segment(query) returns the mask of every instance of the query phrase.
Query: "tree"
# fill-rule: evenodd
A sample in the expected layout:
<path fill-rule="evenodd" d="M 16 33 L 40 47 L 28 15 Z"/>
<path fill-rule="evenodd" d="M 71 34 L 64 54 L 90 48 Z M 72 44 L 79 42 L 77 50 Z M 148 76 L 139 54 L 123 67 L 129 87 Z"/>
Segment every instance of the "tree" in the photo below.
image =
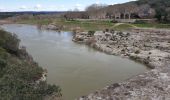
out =
<path fill-rule="evenodd" d="M 156 17 L 158 21 L 162 22 L 166 22 L 168 19 L 167 18 L 168 14 L 165 10 L 165 8 L 156 8 L 156 13 L 155 17 Z"/>

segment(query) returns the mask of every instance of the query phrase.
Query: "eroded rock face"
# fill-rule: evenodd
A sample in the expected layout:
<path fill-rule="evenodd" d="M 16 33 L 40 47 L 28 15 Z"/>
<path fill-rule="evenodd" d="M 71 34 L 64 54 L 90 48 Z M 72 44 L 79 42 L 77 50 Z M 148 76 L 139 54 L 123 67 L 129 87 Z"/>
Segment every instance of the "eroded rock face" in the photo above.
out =
<path fill-rule="evenodd" d="M 85 43 L 87 44 L 89 40 L 93 39 L 93 41 L 89 45 L 101 51 L 105 52 L 109 54 L 122 56 L 123 57 L 127 57 L 133 60 L 143 63 L 152 69 L 152 70 L 132 78 L 124 82 L 120 83 L 116 83 L 101 90 L 97 91 L 96 92 L 80 98 L 80 100 L 166 100 L 170 99 L 170 67 L 168 66 L 170 63 L 170 32 L 169 30 L 145 29 L 138 29 L 128 32 L 111 32 L 113 33 L 108 32 L 102 33 L 104 32 L 97 32 L 92 36 L 88 36 L 87 32 L 76 34 L 73 40 L 80 43 L 79 38 L 81 41 L 81 43 Z"/>

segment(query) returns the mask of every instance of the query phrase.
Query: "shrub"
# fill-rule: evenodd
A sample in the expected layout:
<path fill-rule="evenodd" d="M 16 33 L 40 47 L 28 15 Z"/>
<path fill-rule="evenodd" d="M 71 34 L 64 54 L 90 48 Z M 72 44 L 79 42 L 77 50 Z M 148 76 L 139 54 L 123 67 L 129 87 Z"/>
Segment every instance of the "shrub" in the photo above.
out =
<path fill-rule="evenodd" d="M 129 58 L 133 60 L 137 60 L 138 59 L 137 56 L 130 56 Z"/>
<path fill-rule="evenodd" d="M 137 20 L 133 23 L 136 24 L 146 24 L 146 22 L 142 20 Z"/>
<path fill-rule="evenodd" d="M 110 21 L 113 23 L 118 23 L 118 21 L 114 20 Z"/>
<path fill-rule="evenodd" d="M 20 41 L 15 34 L 13 35 L 9 33 L 2 30 L 0 30 L 0 46 L 10 52 L 10 53 L 17 54 L 18 49 L 19 47 L 19 43 Z"/>
<path fill-rule="evenodd" d="M 127 33 L 127 36 L 130 36 L 130 33 Z"/>
<path fill-rule="evenodd" d="M 60 93 L 61 89 L 57 86 L 51 85 L 53 86 L 48 85 L 46 81 L 38 83 L 35 81 L 38 81 L 42 76 L 42 74 L 44 70 L 36 64 L 34 64 L 34 61 L 29 60 L 20 58 L 12 53 L 18 52 L 19 48 L 19 40 L 15 35 L 11 35 L 10 33 L 0 30 L 0 74 L 0 100 L 43 100 L 44 97 L 50 95 L 48 94 L 56 93 Z"/>
<path fill-rule="evenodd" d="M 88 31 L 88 35 L 93 36 L 95 33 L 95 31 Z"/>
<path fill-rule="evenodd" d="M 118 32 L 117 35 L 119 35 L 119 36 L 123 37 L 123 32 Z"/>
<path fill-rule="evenodd" d="M 140 52 L 140 50 L 136 50 L 135 53 L 135 54 L 139 54 Z"/>
<path fill-rule="evenodd" d="M 59 86 L 53 85 L 48 85 L 47 92 L 47 94 L 51 95 L 51 94 L 55 92 L 53 91 L 57 92 L 61 92 L 61 88 Z"/>
<path fill-rule="evenodd" d="M 144 64 L 148 65 L 149 63 L 150 62 L 146 59 L 144 59 L 143 62 Z"/>
<path fill-rule="evenodd" d="M 109 32 L 109 29 L 105 29 L 106 32 Z"/>
<path fill-rule="evenodd" d="M 116 30 L 112 29 L 111 28 L 110 33 L 114 34 L 116 32 L 114 31 Z"/>
<path fill-rule="evenodd" d="M 0 58 L 0 69 L 1 71 L 4 67 L 5 69 L 6 64 L 7 66 L 7 61 L 4 59 Z"/>

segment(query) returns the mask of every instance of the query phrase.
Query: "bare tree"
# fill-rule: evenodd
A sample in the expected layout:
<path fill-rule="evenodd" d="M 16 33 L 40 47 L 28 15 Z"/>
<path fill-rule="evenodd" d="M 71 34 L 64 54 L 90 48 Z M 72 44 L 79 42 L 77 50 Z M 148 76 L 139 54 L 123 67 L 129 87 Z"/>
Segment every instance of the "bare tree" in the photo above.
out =
<path fill-rule="evenodd" d="M 93 4 L 91 5 L 86 8 L 86 12 L 88 13 L 89 17 L 89 18 L 94 19 L 102 19 L 106 17 L 106 11 L 103 9 L 107 6 L 104 4 Z"/>

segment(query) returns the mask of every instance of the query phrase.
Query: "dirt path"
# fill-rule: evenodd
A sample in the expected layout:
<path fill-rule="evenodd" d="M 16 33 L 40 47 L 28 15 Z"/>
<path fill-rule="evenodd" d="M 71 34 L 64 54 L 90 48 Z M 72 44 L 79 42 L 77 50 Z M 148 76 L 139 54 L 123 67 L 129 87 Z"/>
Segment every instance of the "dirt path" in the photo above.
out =
<path fill-rule="evenodd" d="M 123 24 L 131 26 L 134 28 L 139 28 L 136 26 L 131 24 L 123 23 L 117 23 L 112 27 L 114 28 L 118 26 Z"/>

